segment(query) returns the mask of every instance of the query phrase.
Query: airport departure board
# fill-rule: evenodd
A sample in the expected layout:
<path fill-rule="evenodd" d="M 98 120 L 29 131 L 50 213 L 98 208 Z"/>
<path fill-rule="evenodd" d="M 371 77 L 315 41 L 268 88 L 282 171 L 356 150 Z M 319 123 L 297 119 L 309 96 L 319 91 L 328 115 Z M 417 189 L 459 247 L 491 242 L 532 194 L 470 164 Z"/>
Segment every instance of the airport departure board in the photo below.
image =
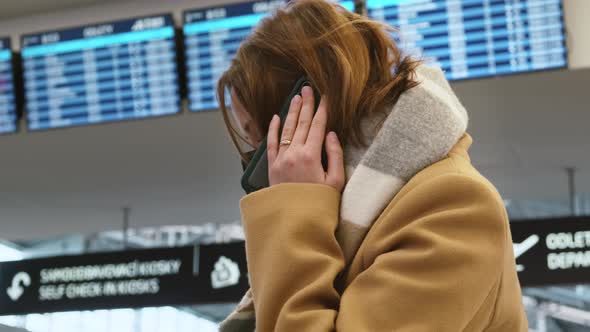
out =
<path fill-rule="evenodd" d="M 16 123 L 17 119 L 16 108 L 14 84 L 12 51 L 10 40 L 9 38 L 0 38 L 0 134 L 12 133 L 16 132 Z"/>
<path fill-rule="evenodd" d="M 401 30 L 395 36 L 404 52 L 427 60 L 431 60 L 445 71 L 449 79 L 463 79 L 556 68 L 566 67 L 567 63 L 562 4 L 560 0 L 367 0 L 369 17 L 385 22 Z"/>
<path fill-rule="evenodd" d="M 174 23 L 171 15 L 160 15 L 93 25 L 57 31 L 22 36 L 22 51 L 28 130 L 39 130 L 158 116 L 179 113 L 181 108 L 178 78 Z"/>
<path fill-rule="evenodd" d="M 185 50 L 188 85 L 189 107 L 191 111 L 213 110 L 219 108 L 216 96 L 216 87 L 218 79 L 231 64 L 232 59 L 236 54 L 240 44 L 252 31 L 255 25 L 265 16 L 288 2 L 287 0 L 273 0 L 242 3 L 231 5 L 188 11 L 184 13 Z M 343 1 L 339 3 L 350 11 L 354 9 L 354 1 Z"/>

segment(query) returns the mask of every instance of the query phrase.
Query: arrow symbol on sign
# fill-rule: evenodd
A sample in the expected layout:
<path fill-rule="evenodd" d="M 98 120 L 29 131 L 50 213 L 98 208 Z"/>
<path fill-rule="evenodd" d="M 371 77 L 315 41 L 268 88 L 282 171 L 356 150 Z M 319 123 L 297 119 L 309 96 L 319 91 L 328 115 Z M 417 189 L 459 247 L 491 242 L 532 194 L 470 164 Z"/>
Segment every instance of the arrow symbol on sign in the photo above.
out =
<path fill-rule="evenodd" d="M 15 302 L 23 295 L 24 291 L 24 287 L 27 287 L 31 285 L 31 279 L 28 273 L 24 272 L 19 272 L 13 277 L 11 286 L 7 289 L 7 293 L 11 300 Z"/>

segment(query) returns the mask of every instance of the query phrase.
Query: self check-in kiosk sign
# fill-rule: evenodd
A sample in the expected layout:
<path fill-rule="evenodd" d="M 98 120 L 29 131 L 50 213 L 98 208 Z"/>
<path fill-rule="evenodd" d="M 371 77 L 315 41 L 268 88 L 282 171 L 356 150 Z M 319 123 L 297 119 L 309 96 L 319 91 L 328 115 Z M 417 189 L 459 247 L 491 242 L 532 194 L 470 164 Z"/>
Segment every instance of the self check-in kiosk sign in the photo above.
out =
<path fill-rule="evenodd" d="M 561 218 L 515 221 L 511 223 L 511 227 L 519 279 L 522 286 L 536 286 L 566 284 L 577 284 L 590 283 L 590 217 L 577 217 L 573 218 Z"/>
<path fill-rule="evenodd" d="M 248 286 L 244 248 L 243 243 L 126 251 L 101 254 L 55 257 L 51 258 L 0 263 L 0 315 L 119 308 L 228 302 L 237 302 Z"/>
<path fill-rule="evenodd" d="M 238 302 L 248 287 L 246 259 L 243 242 L 234 243 L 158 249 L 135 250 L 107 253 L 57 257 L 0 263 L 0 315 L 20 314 L 156 306 Z M 511 225 L 518 275 L 522 286 L 590 283 L 590 217 L 513 221 Z"/>

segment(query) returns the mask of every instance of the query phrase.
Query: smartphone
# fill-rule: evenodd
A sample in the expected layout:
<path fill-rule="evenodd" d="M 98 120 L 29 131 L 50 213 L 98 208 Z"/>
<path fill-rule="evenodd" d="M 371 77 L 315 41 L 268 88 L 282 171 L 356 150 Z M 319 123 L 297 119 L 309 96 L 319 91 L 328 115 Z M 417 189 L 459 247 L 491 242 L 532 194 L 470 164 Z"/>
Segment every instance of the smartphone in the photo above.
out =
<path fill-rule="evenodd" d="M 260 190 L 269 186 L 268 169 L 267 144 L 267 136 L 266 136 L 254 154 L 250 162 L 245 168 L 245 170 L 241 180 L 242 187 L 247 194 Z M 283 105 L 278 114 L 281 120 L 281 124 L 279 133 L 282 133 L 283 127 L 289 111 L 292 99 L 297 95 L 301 95 L 301 91 L 304 86 L 312 86 L 309 80 L 305 76 L 296 82 L 292 90 L 283 103 Z M 319 106 L 320 101 L 320 97 L 316 91 L 314 91 L 315 103 L 314 112 L 316 112 Z M 322 164 L 326 170 L 326 155 L 324 150 L 322 156 Z"/>

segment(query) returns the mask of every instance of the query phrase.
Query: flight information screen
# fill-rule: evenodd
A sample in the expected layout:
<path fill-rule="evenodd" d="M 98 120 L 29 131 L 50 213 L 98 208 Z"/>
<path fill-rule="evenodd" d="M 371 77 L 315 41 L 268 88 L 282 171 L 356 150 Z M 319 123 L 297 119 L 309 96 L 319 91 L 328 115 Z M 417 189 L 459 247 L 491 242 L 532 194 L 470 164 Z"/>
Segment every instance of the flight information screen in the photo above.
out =
<path fill-rule="evenodd" d="M 171 15 L 161 15 L 94 25 L 64 30 L 22 36 L 22 51 L 27 116 L 29 130 L 37 130 L 150 117 L 180 113 L 180 100 L 177 67 L 174 23 Z"/>
<path fill-rule="evenodd" d="M 216 85 L 219 78 L 230 65 L 232 60 L 236 54 L 240 44 L 252 31 L 253 27 L 266 15 L 287 3 L 287 0 L 273 0 L 242 3 L 232 5 L 188 11 L 184 13 L 185 51 L 188 83 L 189 107 L 191 111 L 213 110 L 218 108 L 218 103 L 216 97 Z M 343 1 L 339 3 L 350 11 L 354 9 L 353 1 Z"/>
<path fill-rule="evenodd" d="M 9 38 L 0 38 L 0 134 L 13 133 L 16 131 L 16 122 L 17 118 L 16 111 L 15 95 L 13 79 L 13 69 L 11 43 Z"/>
<path fill-rule="evenodd" d="M 405 53 L 429 60 L 442 67 L 449 79 L 462 79 L 563 67 L 567 66 L 567 53 L 565 43 L 562 4 L 560 0 L 368 0 L 367 4 L 369 16 L 374 19 L 386 22 L 401 31 L 395 35 Z"/>

